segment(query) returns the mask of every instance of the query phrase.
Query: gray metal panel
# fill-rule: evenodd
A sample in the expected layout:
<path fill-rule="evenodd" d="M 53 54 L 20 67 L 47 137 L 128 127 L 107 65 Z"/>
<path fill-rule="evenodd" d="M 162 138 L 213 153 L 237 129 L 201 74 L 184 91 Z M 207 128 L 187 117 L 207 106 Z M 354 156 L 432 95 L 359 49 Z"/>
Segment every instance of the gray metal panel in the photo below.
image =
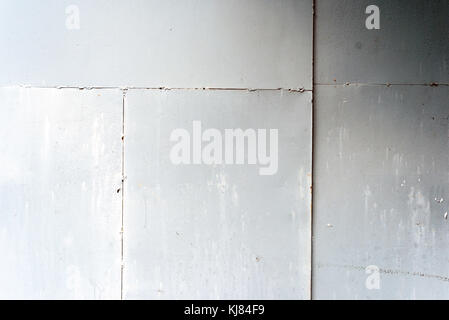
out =
<path fill-rule="evenodd" d="M 364 83 L 429 83 L 433 82 L 448 83 L 449 79 L 449 0 L 434 0 L 430 1 L 418 0 L 316 0 L 316 17 L 316 82 L 324 84 L 353 82 Z M 376 4 L 380 10 L 380 30 L 368 30 L 365 26 L 365 20 L 369 15 L 365 13 L 366 6 Z"/>
<path fill-rule="evenodd" d="M 365 299 L 430 298 L 449 299 L 449 220 L 444 218 L 445 212 L 449 211 L 449 91 L 447 87 L 401 86 L 317 86 L 315 163 L 314 242 L 313 288 L 314 298 Z M 368 275 L 364 270 L 369 264 L 380 267 L 380 290 L 369 290 L 364 286 Z"/>
<path fill-rule="evenodd" d="M 310 286 L 310 262 L 311 108 L 311 96 L 310 92 L 193 90 L 132 90 L 127 93 L 125 108 L 125 131 L 126 179 L 125 194 L 124 297 L 132 299 L 182 298 L 195 299 L 263 299 L 270 298 L 303 299 L 309 298 Z M 279 129 L 279 172 L 270 176 L 259 176 L 257 165 L 173 165 L 168 157 L 173 143 L 169 140 L 172 130 L 182 127 L 192 132 L 192 120 L 200 120 L 204 129 L 254 128 Z"/>
<path fill-rule="evenodd" d="M 96 299 L 120 298 L 120 237 L 121 195 L 115 192 L 121 182 L 121 92 L 117 90 L 85 91 L 77 90 L 2 88 L 0 92 L 0 198 L 0 250 L 1 254 L 0 275 L 0 299 Z"/>
<path fill-rule="evenodd" d="M 79 29 L 66 29 L 66 19 L 72 28 L 72 10 L 66 15 L 66 9 L 70 3 L 65 1 L 47 0 L 37 1 L 0 1 L 0 85 L 19 84 L 53 86 L 110 86 L 185 87 L 302 88 L 311 89 L 312 62 L 312 0 L 257 0 L 239 1 L 203 0 L 169 1 L 149 0 L 81 0 L 74 2 L 79 10 Z"/>

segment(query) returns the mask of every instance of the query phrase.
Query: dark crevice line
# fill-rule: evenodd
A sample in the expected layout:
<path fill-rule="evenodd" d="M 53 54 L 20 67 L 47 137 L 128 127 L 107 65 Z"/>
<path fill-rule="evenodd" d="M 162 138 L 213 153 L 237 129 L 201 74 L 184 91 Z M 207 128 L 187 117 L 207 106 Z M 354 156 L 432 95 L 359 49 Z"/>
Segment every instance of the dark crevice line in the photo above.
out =
<path fill-rule="evenodd" d="M 314 230 L 314 204 L 314 183 L 315 177 L 314 173 L 315 165 L 314 167 L 315 151 L 315 101 L 316 103 L 315 94 L 315 57 L 316 49 L 315 45 L 316 17 L 316 0 L 313 0 L 312 3 L 312 97 L 311 126 L 312 124 L 311 133 L 311 188 L 311 207 L 310 212 L 311 216 L 310 221 L 310 277 L 309 281 L 310 291 L 310 300 L 313 300 L 313 282 L 314 244 L 313 240 Z"/>
<path fill-rule="evenodd" d="M 449 86 L 449 83 L 435 83 L 437 82 L 429 83 L 365 83 L 351 82 L 348 82 L 344 83 L 315 83 L 312 85 L 317 86 L 342 86 L 346 87 L 353 86 L 351 87 L 362 86 L 383 86 L 387 87 L 394 86 L 417 86 L 434 87 L 445 86 Z"/>
<path fill-rule="evenodd" d="M 211 91 L 246 91 L 250 92 L 265 91 L 282 91 L 303 93 L 304 92 L 311 92 L 313 89 L 297 88 L 254 88 L 232 87 L 167 87 L 163 86 L 157 87 L 149 87 L 127 86 L 122 87 L 118 86 L 43 86 L 21 85 L 11 86 L 0 86 L 0 88 L 25 88 L 48 89 L 55 89 L 62 90 L 60 89 L 91 90 L 120 90 L 124 91 L 131 90 L 153 90 L 168 91 L 172 90 Z"/>
<path fill-rule="evenodd" d="M 123 300 L 123 279 L 124 257 L 124 204 L 125 168 L 125 144 L 124 146 L 125 140 L 125 110 L 126 90 L 123 90 L 122 101 L 122 131 L 121 142 L 122 146 L 121 159 L 121 228 L 120 232 L 121 236 L 121 252 L 120 275 L 120 299 Z"/>

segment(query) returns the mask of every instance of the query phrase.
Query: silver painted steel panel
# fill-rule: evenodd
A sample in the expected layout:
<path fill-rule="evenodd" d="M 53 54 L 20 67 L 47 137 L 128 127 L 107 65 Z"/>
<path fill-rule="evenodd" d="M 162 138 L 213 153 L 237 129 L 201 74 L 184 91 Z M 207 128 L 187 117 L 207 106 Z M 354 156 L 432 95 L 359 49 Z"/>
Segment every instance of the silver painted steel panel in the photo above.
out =
<path fill-rule="evenodd" d="M 239 1 L 203 0 L 169 1 L 149 0 L 80 0 L 73 2 L 50 0 L 35 1 L 34 0 L 0 1 L 0 85 L 79 86 L 197 87 L 285 88 L 311 88 L 312 61 L 312 0 L 257 0 Z M 70 5 L 75 4 L 79 14 L 79 29 L 72 29 L 76 25 L 75 12 Z"/>
<path fill-rule="evenodd" d="M 0 213 L 1 218 L 0 229 L 0 299 L 101 299 L 120 298 L 120 251 L 121 195 L 116 192 L 121 182 L 121 147 L 122 93 L 118 90 L 98 90 L 0 88 Z"/>
<path fill-rule="evenodd" d="M 302 299 L 310 298 L 310 244 L 311 129 L 311 93 L 272 91 L 173 90 L 132 90 L 127 93 L 125 108 L 125 164 L 126 184 L 125 188 L 124 297 L 131 299 L 215 299 L 264 299 L 269 298 Z M 257 165 L 175 165 L 170 162 L 169 154 L 173 143 L 169 140 L 172 130 L 185 127 L 192 134 L 192 120 L 201 120 L 203 129 L 216 128 L 220 130 L 235 128 L 254 128 L 279 129 L 279 172 L 270 176 L 259 176 Z"/>
<path fill-rule="evenodd" d="M 321 84 L 354 82 L 361 83 L 449 83 L 449 0 L 434 0 L 430 1 L 420 0 L 316 0 L 316 27 L 315 31 L 316 47 L 315 63 L 317 68 L 315 81 Z M 367 5 L 377 5 L 380 10 L 380 30 L 368 30 L 365 26 L 365 21 L 368 16 L 365 12 Z"/>
<path fill-rule="evenodd" d="M 314 298 L 363 299 L 431 299 L 449 299 L 449 221 L 445 215 L 449 210 L 449 91 L 448 87 L 400 86 L 317 86 L 314 189 L 316 196 L 314 203 L 314 240 L 313 291 Z M 380 270 L 380 289 L 368 290 L 364 283 L 370 274 L 365 274 L 365 267 L 375 264 Z"/>

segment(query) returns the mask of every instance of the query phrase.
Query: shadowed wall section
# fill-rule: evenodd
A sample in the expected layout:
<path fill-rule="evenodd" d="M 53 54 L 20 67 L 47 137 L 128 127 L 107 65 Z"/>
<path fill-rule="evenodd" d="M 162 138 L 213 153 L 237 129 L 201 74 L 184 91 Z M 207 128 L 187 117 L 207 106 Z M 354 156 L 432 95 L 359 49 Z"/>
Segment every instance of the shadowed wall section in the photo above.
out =
<path fill-rule="evenodd" d="M 313 299 L 449 299 L 449 287 L 449 220 L 445 219 L 449 206 L 449 69 L 449 53 L 447 37 L 449 30 L 449 1 L 401 1 L 318 0 L 316 9 L 315 24 L 315 82 L 314 192 Z M 380 30 L 368 30 L 365 26 L 365 8 L 372 3 L 380 8 Z M 378 286 L 370 282 L 377 277 Z"/>

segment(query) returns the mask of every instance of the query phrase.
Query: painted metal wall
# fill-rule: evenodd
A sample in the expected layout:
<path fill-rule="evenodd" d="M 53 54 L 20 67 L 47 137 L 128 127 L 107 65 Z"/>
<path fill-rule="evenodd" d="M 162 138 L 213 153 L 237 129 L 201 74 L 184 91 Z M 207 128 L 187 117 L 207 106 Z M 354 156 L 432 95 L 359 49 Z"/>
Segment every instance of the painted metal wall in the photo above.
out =
<path fill-rule="evenodd" d="M 448 144 L 449 90 L 444 88 L 397 86 L 392 87 L 356 85 L 352 86 L 322 86 L 317 91 L 317 116 L 320 121 L 316 125 L 316 154 L 322 156 L 316 158 L 314 187 L 316 194 L 314 205 L 314 260 L 313 285 L 315 298 L 332 298 L 355 299 L 377 298 L 396 299 L 448 298 L 449 222 L 444 215 L 448 211 L 449 155 Z M 380 288 L 368 290 L 366 268 L 371 265 L 378 266 L 380 274 Z"/>
<path fill-rule="evenodd" d="M 0 1 L 0 252 L 0 298 L 166 299 L 170 298 L 309 299 L 342 298 L 449 298 L 449 220 L 445 218 L 449 199 L 449 94 L 448 1 L 390 0 L 316 0 L 314 9 L 312 0 L 182 1 L 131 0 L 27 1 Z M 170 159 L 172 131 L 182 128 L 192 133 L 194 121 L 200 121 L 204 129 L 279 129 L 277 174 L 260 176 L 258 164 L 222 165 L 174 165 Z M 365 29 L 366 7 L 373 4 L 380 8 L 380 30 Z M 312 161 L 314 172 L 313 227 L 311 205 Z M 378 273 L 379 287 L 366 282 Z"/>
<path fill-rule="evenodd" d="M 2 88 L 0 92 L 0 137 L 0 162 L 2 167 L 0 177 L 0 210 L 1 215 L 0 234 L 0 250 L 2 257 L 0 268 L 0 299 L 116 299 L 120 297 L 120 255 L 121 197 L 116 192 L 121 183 L 121 92 L 116 90 L 99 90 L 81 91 L 76 89 Z"/>
<path fill-rule="evenodd" d="M 312 22 L 312 0 L 306 0 L 244 0 L 219 1 L 189 0 L 182 1 L 134 0 L 83 0 L 71 1 L 49 0 L 40 1 L 19 0 L 0 2 L 0 47 L 4 48 L 0 53 L 1 68 L 0 85 L 75 86 L 197 87 L 292 88 L 311 88 Z"/>
<path fill-rule="evenodd" d="M 449 220 L 445 219 L 445 214 L 449 209 L 449 86 L 449 54 L 447 37 L 449 30 L 449 1 L 371 1 L 349 0 L 345 1 L 319 0 L 316 9 L 316 56 L 315 129 L 314 186 L 313 297 L 319 299 L 410 299 L 449 299 Z M 374 3 L 380 8 L 380 30 L 368 30 L 365 26 L 365 7 Z"/>
<path fill-rule="evenodd" d="M 0 198 L 2 263 L 0 267 L 0 297 L 11 298 L 270 298 L 305 299 L 310 298 L 311 234 L 312 31 L 312 0 L 186 1 L 29 1 L 0 1 L 0 86 L 1 151 Z M 260 176 L 256 165 L 176 166 L 170 162 L 171 131 L 179 127 L 191 128 L 193 120 L 202 121 L 204 128 L 229 129 L 279 129 L 279 170 L 275 176 Z"/>
<path fill-rule="evenodd" d="M 310 293 L 311 170 L 311 93 L 287 92 L 276 90 L 261 91 L 185 90 L 131 91 L 127 93 L 125 106 L 126 154 L 125 169 L 126 174 L 125 197 L 125 247 L 124 298 L 243 299 L 307 299 Z M 232 165 L 224 164 L 208 165 L 202 164 L 172 165 L 169 156 L 172 143 L 167 138 L 176 128 L 184 128 L 193 134 L 192 123 L 199 120 L 203 129 L 214 128 L 224 133 L 228 128 L 279 128 L 278 157 L 278 172 L 273 175 L 259 175 L 260 166 L 252 164 Z"/>

